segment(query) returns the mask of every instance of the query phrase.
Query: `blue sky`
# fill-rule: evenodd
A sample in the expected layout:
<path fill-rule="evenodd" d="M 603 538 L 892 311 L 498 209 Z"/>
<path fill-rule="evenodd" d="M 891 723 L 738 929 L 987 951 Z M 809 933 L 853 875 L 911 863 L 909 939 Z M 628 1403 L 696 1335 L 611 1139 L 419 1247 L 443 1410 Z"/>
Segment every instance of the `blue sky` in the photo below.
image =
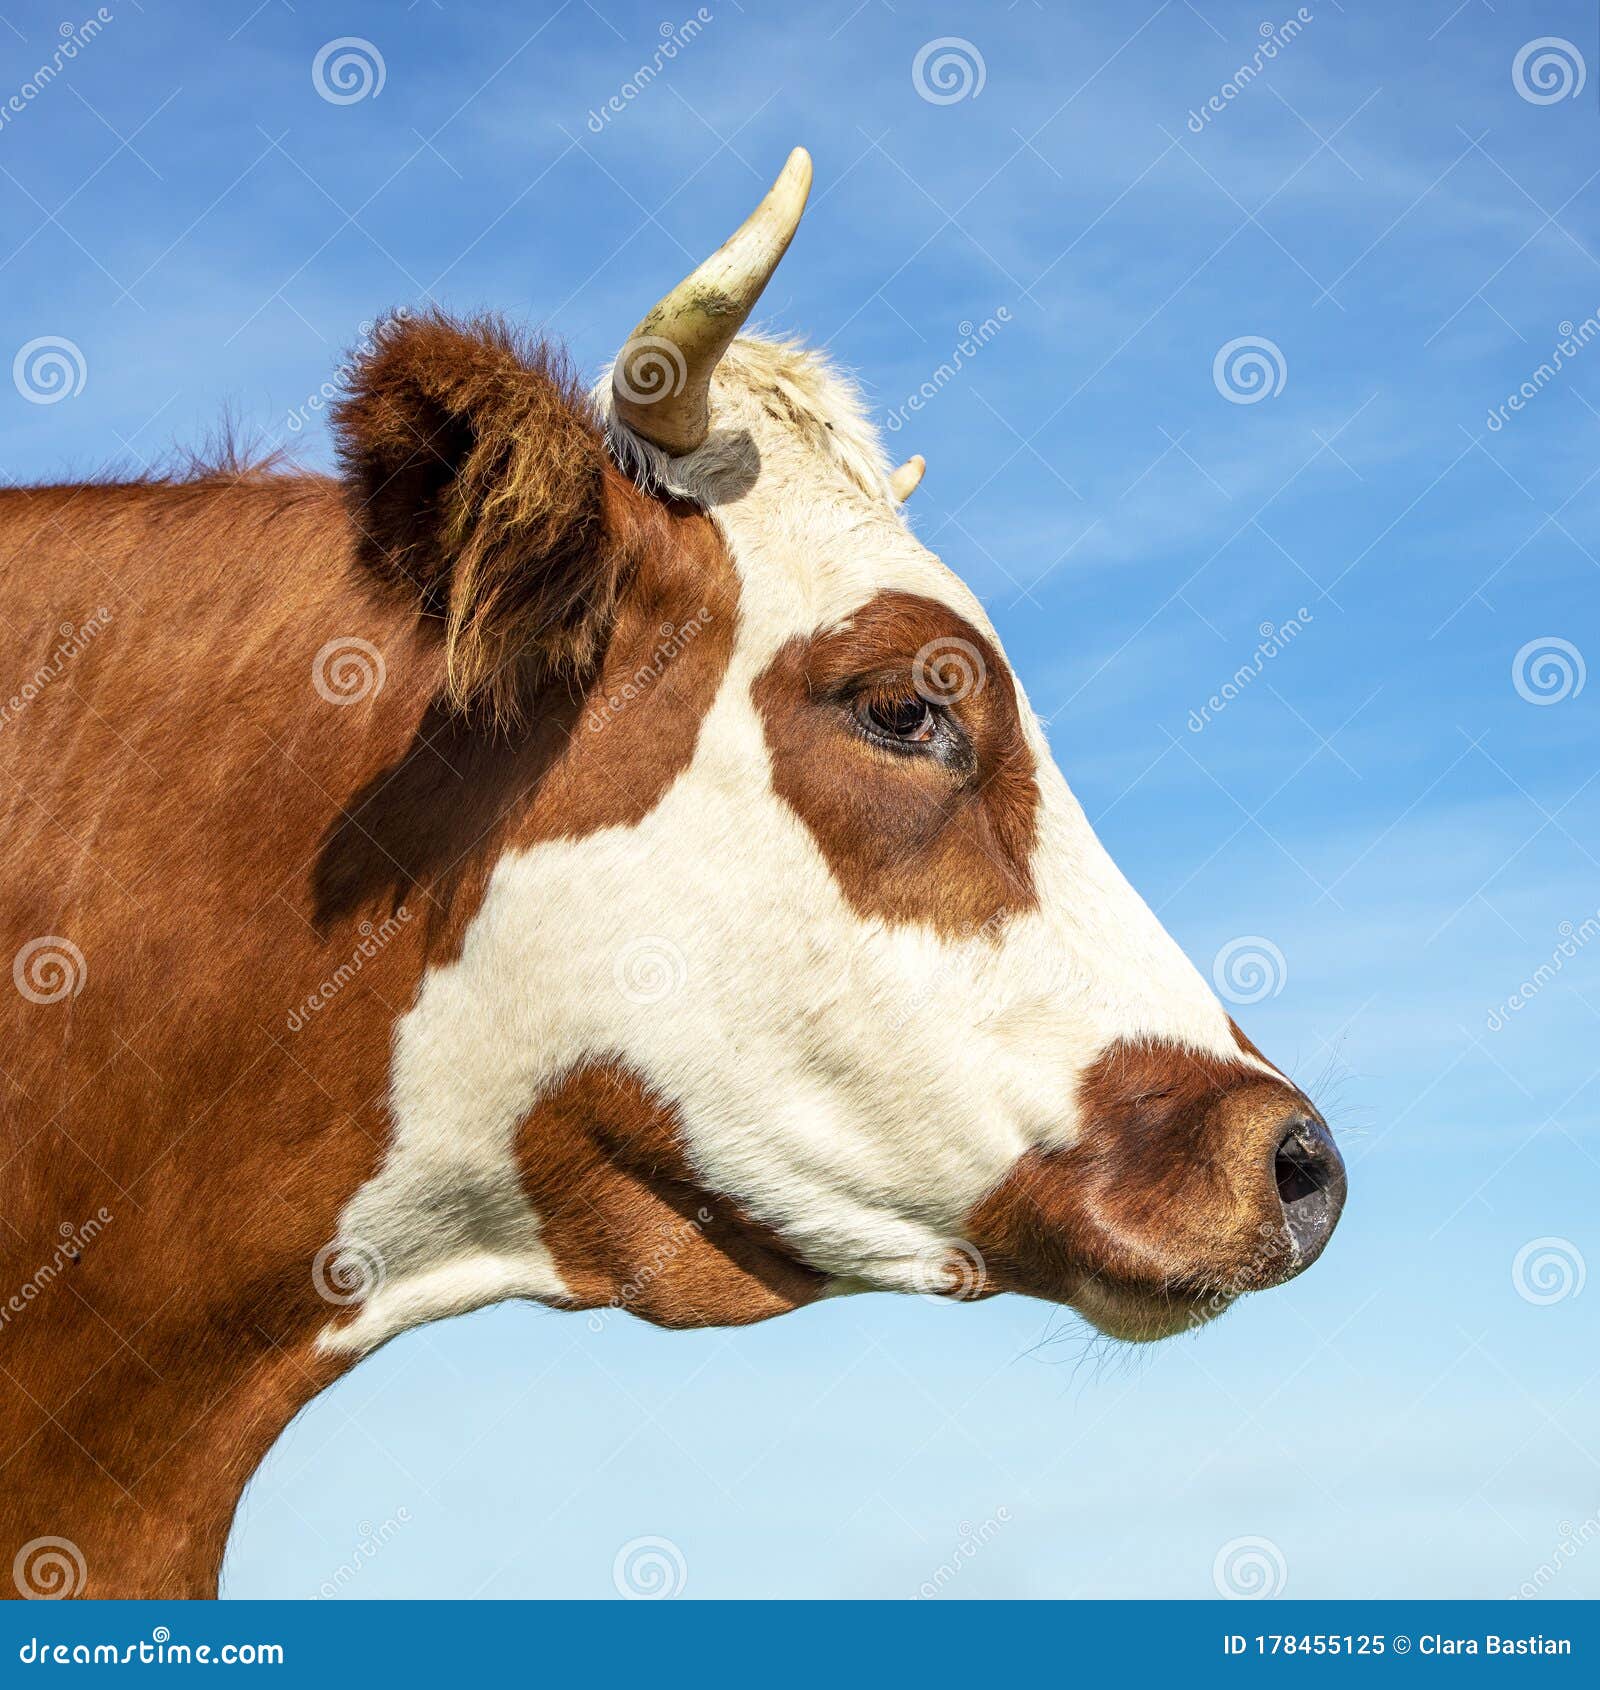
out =
<path fill-rule="evenodd" d="M 345 1564 L 347 1595 L 610 1596 L 624 1544 L 669 1539 L 690 1595 L 912 1595 L 948 1563 L 947 1596 L 1208 1595 L 1225 1546 L 1256 1538 L 1287 1595 L 1509 1595 L 1555 1560 L 1544 1598 L 1600 1594 L 1600 1543 L 1560 1558 L 1555 1546 L 1600 1516 L 1600 1282 L 1597 1218 L 1600 943 L 1582 942 L 1600 903 L 1599 685 L 1578 678 L 1600 655 L 1600 227 L 1600 42 L 1593 5 L 1325 0 L 1234 98 L 1220 93 L 1279 12 L 1211 0 L 1057 6 L 712 0 L 676 57 L 632 98 L 622 89 L 695 9 L 634 6 L 113 1 L 97 36 L 0 126 L 0 296 L 7 358 L 44 336 L 77 348 L 83 389 L 54 405 L 0 396 L 0 467 L 15 480 L 138 463 L 205 434 L 225 408 L 318 466 L 330 455 L 314 398 L 375 314 L 403 303 L 498 308 L 559 335 L 596 368 L 655 297 L 735 226 L 797 142 L 817 160 L 811 212 L 762 309 L 857 371 L 884 421 L 927 383 L 934 393 L 894 436 L 929 459 L 916 528 L 982 595 L 1070 779 L 1111 850 L 1204 971 L 1236 939 L 1268 957 L 1268 994 L 1235 1014 L 1323 1100 L 1352 1166 L 1348 1215 L 1316 1270 L 1193 1338 L 1139 1353 L 1104 1348 L 1046 1306 L 1008 1297 L 971 1308 L 875 1297 L 830 1304 L 745 1333 L 675 1334 L 510 1306 L 409 1336 L 374 1356 L 294 1424 L 250 1489 L 229 1553 L 229 1594 L 311 1596 Z M 64 14 L 33 0 L 0 0 L 0 98 L 54 51 Z M 312 79 L 323 46 L 361 37 L 377 95 L 330 103 Z M 1232 344 L 1258 349 L 1270 393 L 1229 391 Z M 995 326 L 951 380 L 936 375 L 975 325 Z M 1259 632 L 1294 619 L 1294 638 L 1263 660 Z M 1522 1008 L 1510 995 L 1559 956 Z"/>

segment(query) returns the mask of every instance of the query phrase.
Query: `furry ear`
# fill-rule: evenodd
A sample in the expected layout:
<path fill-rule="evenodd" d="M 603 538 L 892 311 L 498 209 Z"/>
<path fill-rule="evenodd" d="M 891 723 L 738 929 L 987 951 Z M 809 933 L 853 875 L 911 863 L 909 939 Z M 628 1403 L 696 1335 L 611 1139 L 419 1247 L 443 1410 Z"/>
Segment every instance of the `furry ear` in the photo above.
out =
<path fill-rule="evenodd" d="M 607 522 L 607 451 L 591 408 L 562 355 L 542 344 L 525 344 L 500 320 L 485 318 L 460 325 L 436 312 L 384 321 L 350 372 L 347 388 L 332 410 L 332 425 L 362 559 L 382 579 L 414 596 L 423 613 L 444 619 L 448 697 L 459 708 L 504 724 L 520 720 L 530 690 L 554 676 L 579 674 L 596 660 L 613 612 L 627 561 Z"/>

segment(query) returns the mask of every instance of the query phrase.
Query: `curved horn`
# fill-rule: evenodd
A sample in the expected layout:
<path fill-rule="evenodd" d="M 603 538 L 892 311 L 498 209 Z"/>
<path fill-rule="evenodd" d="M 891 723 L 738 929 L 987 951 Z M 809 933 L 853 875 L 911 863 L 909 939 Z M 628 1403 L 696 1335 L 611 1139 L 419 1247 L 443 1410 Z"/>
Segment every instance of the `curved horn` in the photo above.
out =
<path fill-rule="evenodd" d="M 709 388 L 715 368 L 747 318 L 790 243 L 804 209 L 812 178 L 811 156 L 802 148 L 794 148 L 772 188 L 741 227 L 711 256 L 661 300 L 639 323 L 612 368 L 615 415 L 640 437 L 676 456 L 702 445 L 709 431 Z"/>
<path fill-rule="evenodd" d="M 895 503 L 902 503 L 915 491 L 923 477 L 926 467 L 926 459 L 920 454 L 916 454 L 892 472 L 889 478 L 889 487 Z"/>

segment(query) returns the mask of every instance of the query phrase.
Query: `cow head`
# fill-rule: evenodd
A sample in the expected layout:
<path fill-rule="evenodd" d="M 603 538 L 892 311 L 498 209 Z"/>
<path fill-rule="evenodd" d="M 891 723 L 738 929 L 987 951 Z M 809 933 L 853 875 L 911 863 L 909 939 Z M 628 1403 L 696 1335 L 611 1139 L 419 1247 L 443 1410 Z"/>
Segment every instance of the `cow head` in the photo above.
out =
<path fill-rule="evenodd" d="M 483 740 L 530 749 L 482 885 L 397 1026 L 389 1104 L 395 1134 L 382 1167 L 345 1208 L 341 1248 L 382 1266 L 362 1307 L 325 1341 L 359 1350 L 416 1321 L 515 1294 L 566 1307 L 626 1308 L 664 1325 L 748 1322 L 841 1291 L 1022 1292 L 1070 1304 L 1113 1335 L 1168 1334 L 1305 1268 L 1326 1244 L 1345 1194 L 1339 1156 L 1313 1103 L 1249 1042 L 1103 850 L 1058 770 L 981 605 L 911 532 L 898 508 L 921 463 L 892 471 L 850 385 L 819 356 L 786 342 L 735 337 L 796 229 L 811 163 L 798 151 L 745 227 L 642 321 L 595 400 L 581 396 L 550 355 L 495 328 L 430 318 L 389 324 L 358 368 L 336 422 L 363 559 L 440 628 L 445 708 Z"/>

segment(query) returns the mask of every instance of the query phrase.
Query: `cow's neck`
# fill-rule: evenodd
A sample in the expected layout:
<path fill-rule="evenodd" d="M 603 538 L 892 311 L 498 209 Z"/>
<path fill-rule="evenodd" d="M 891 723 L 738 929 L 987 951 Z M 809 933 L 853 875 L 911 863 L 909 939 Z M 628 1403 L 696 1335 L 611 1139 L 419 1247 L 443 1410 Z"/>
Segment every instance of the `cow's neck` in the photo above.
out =
<path fill-rule="evenodd" d="M 38 1333 L 15 1332 L 0 1351 L 0 1386 L 11 1456 L 0 1476 L 0 1514 L 11 1549 L 47 1538 L 64 1539 L 81 1557 L 83 1584 L 71 1593 L 99 1597 L 214 1597 L 232 1519 L 245 1484 L 289 1421 L 347 1365 L 317 1353 L 311 1335 L 282 1335 L 166 1330 L 104 1344 L 105 1357 L 95 1374 L 67 1397 L 67 1373 L 51 1357 L 96 1341 L 87 1326 L 50 1336 L 41 1321 Z M 38 1551 L 34 1575 L 19 1565 L 19 1576 L 47 1584 L 52 1575 L 47 1551 Z M 58 1570 L 75 1559 L 65 1550 L 54 1559 Z M 65 1388 L 52 1390 L 53 1373 Z"/>

